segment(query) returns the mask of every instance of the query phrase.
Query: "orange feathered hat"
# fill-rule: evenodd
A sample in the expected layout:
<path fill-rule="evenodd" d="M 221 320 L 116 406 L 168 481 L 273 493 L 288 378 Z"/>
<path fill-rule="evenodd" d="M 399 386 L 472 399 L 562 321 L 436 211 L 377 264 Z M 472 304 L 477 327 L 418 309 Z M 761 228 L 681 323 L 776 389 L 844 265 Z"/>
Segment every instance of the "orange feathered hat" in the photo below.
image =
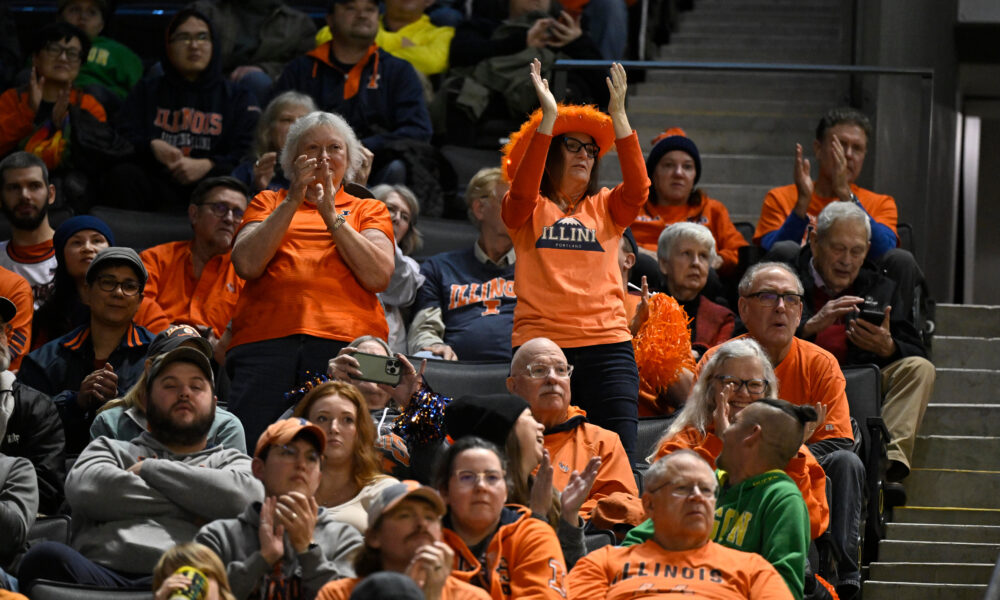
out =
<path fill-rule="evenodd" d="M 559 104 L 557 118 L 553 128 L 553 136 L 576 131 L 587 133 L 600 148 L 599 156 L 603 156 L 613 146 L 615 139 L 614 128 L 610 116 L 602 112 L 593 105 L 571 105 Z M 529 142 L 541 121 L 542 113 L 540 108 L 535 110 L 517 132 L 512 133 L 508 142 L 503 149 L 503 174 L 506 180 L 510 181 L 526 151 Z"/>

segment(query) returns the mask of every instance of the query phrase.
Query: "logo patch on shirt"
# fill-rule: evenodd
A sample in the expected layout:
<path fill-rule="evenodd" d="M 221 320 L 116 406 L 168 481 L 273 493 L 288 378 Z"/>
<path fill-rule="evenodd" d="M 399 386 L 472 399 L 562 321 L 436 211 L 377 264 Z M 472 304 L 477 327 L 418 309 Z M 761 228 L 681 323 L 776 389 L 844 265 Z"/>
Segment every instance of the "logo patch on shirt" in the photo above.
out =
<path fill-rule="evenodd" d="M 596 238 L 596 230 L 587 228 L 577 219 L 572 217 L 564 217 L 551 226 L 543 227 L 542 233 L 536 243 L 536 248 L 546 248 L 590 251 L 605 252 Z"/>

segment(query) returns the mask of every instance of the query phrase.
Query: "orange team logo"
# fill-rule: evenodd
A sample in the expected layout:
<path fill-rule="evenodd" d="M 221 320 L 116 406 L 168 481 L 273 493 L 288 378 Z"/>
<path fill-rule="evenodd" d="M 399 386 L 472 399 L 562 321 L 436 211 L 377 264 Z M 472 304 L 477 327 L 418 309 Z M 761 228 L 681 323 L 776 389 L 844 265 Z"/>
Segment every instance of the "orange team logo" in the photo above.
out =
<path fill-rule="evenodd" d="M 481 283 L 455 284 L 451 285 L 448 309 L 452 310 L 473 304 L 480 303 L 485 307 L 480 316 L 499 315 L 503 297 L 515 301 L 514 281 L 499 277 Z"/>
<path fill-rule="evenodd" d="M 564 217 L 552 225 L 543 227 L 541 235 L 536 242 L 536 248 L 545 248 L 605 252 L 597 240 L 596 230 L 587 228 L 576 217 Z"/>

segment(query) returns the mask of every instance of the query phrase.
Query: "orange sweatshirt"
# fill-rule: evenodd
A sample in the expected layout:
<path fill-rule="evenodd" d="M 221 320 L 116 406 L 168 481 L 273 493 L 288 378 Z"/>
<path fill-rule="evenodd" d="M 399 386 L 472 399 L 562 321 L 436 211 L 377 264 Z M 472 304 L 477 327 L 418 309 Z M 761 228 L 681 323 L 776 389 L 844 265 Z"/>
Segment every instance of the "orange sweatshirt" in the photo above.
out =
<path fill-rule="evenodd" d="M 772 565 L 759 555 L 731 549 L 710 541 L 698 548 L 684 551 L 667 551 L 654 540 L 632 546 L 603 546 L 580 559 L 567 579 L 569 587 L 569 600 L 631 600 L 637 598 L 686 597 L 710 600 L 769 600 L 773 599 L 790 600 L 792 596 L 787 585 Z"/>
<path fill-rule="evenodd" d="M 31 326 L 34 309 L 34 297 L 30 286 L 25 278 L 7 269 L 0 267 L 0 295 L 10 300 L 15 306 L 17 312 L 13 320 L 9 323 L 10 329 L 7 338 L 10 360 L 9 370 L 16 372 L 19 367 L 24 356 L 30 348 L 31 338 Z"/>
<path fill-rule="evenodd" d="M 566 598 L 565 585 L 566 568 L 561 548 L 555 532 L 548 523 L 532 516 L 529 510 L 522 506 L 508 505 L 501 515 L 501 524 L 489 543 L 485 554 L 487 563 L 483 566 L 458 535 L 449 529 L 444 529 L 444 540 L 455 552 L 455 570 L 453 576 L 482 587 L 488 587 L 492 600 L 534 600 L 541 599 L 562 600 Z"/>
<path fill-rule="evenodd" d="M 827 530 L 829 523 L 829 507 L 826 494 L 826 474 L 806 445 L 801 445 L 795 457 L 790 460 L 784 470 L 795 483 L 802 495 L 809 513 L 811 538 L 814 539 Z M 714 434 L 714 424 L 709 424 L 707 431 L 703 434 L 693 427 L 687 427 L 673 438 L 662 442 L 655 455 L 654 462 L 666 455 L 679 449 L 691 449 L 704 459 L 715 469 L 715 462 L 722 449 L 722 440 Z"/>
<path fill-rule="evenodd" d="M 441 593 L 441 600 L 490 600 L 490 595 L 480 588 L 464 582 L 454 576 L 449 576 L 446 580 Z M 316 600 L 349 600 L 353 589 L 363 580 L 360 578 L 348 578 L 331 581 L 324 585 L 316 596 Z"/>
<path fill-rule="evenodd" d="M 797 204 L 798 194 L 796 185 L 792 184 L 770 190 L 765 197 L 761 212 L 753 238 L 754 244 L 760 244 L 760 240 L 768 233 L 780 229 Z M 889 227 L 895 234 L 897 225 L 898 213 L 896 203 L 891 196 L 876 193 L 852 184 L 851 189 L 865 210 L 875 221 Z M 818 214 L 830 203 L 838 198 L 823 198 L 814 193 L 807 209 L 807 214 L 811 228 L 814 228 Z"/>
<path fill-rule="evenodd" d="M 592 456 L 601 457 L 601 466 L 587 499 L 581 507 L 580 517 L 586 520 L 598 519 L 594 524 L 603 529 L 609 529 L 616 523 L 638 524 L 644 520 L 644 513 L 628 458 L 617 434 L 595 425 L 585 422 L 586 412 L 575 406 L 569 405 L 567 412 L 567 421 L 545 432 L 543 445 L 549 451 L 553 468 L 553 486 L 561 491 L 566 487 L 573 471 L 583 472 Z"/>
<path fill-rule="evenodd" d="M 557 204 L 538 194 L 551 136 L 535 132 L 513 178 L 512 186 L 503 199 L 502 217 L 511 235 L 517 257 L 515 272 L 515 289 L 518 299 L 514 314 L 512 345 L 516 347 L 536 337 L 548 337 L 561 347 L 570 348 L 622 342 L 631 339 L 624 311 L 624 288 L 617 262 L 618 249 L 624 229 L 632 222 L 648 195 L 649 182 L 637 136 L 634 131 L 630 136 L 616 141 L 624 181 L 612 190 L 605 188 L 581 200 L 570 213 L 564 213 Z"/>
<path fill-rule="evenodd" d="M 631 226 L 638 245 L 655 253 L 657 249 L 659 237 L 665 227 L 671 224 L 684 221 L 703 225 L 710 230 L 716 243 L 716 250 L 723 262 L 719 270 L 726 273 L 736 268 L 738 261 L 738 249 L 749 244 L 732 223 L 727 209 L 720 201 L 713 199 L 702 193 L 700 204 L 694 205 L 683 204 L 679 206 L 655 205 L 648 200 Z"/>
<path fill-rule="evenodd" d="M 244 282 L 235 272 L 229 252 L 214 257 L 204 266 L 200 278 L 195 279 L 192 258 L 192 241 L 176 241 L 145 249 L 140 255 L 149 274 L 144 296 L 154 302 L 163 310 L 170 322 L 211 327 L 216 337 L 221 338 L 232 316 Z"/>

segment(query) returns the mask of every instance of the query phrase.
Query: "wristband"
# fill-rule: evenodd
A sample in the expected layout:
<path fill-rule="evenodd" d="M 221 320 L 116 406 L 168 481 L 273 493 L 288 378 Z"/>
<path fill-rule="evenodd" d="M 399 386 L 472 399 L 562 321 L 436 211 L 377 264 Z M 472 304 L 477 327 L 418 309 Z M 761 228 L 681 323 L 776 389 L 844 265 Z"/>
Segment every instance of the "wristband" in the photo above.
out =
<path fill-rule="evenodd" d="M 346 223 L 346 219 L 343 214 L 338 214 L 333 224 L 330 228 L 331 233 L 335 232 Z"/>

